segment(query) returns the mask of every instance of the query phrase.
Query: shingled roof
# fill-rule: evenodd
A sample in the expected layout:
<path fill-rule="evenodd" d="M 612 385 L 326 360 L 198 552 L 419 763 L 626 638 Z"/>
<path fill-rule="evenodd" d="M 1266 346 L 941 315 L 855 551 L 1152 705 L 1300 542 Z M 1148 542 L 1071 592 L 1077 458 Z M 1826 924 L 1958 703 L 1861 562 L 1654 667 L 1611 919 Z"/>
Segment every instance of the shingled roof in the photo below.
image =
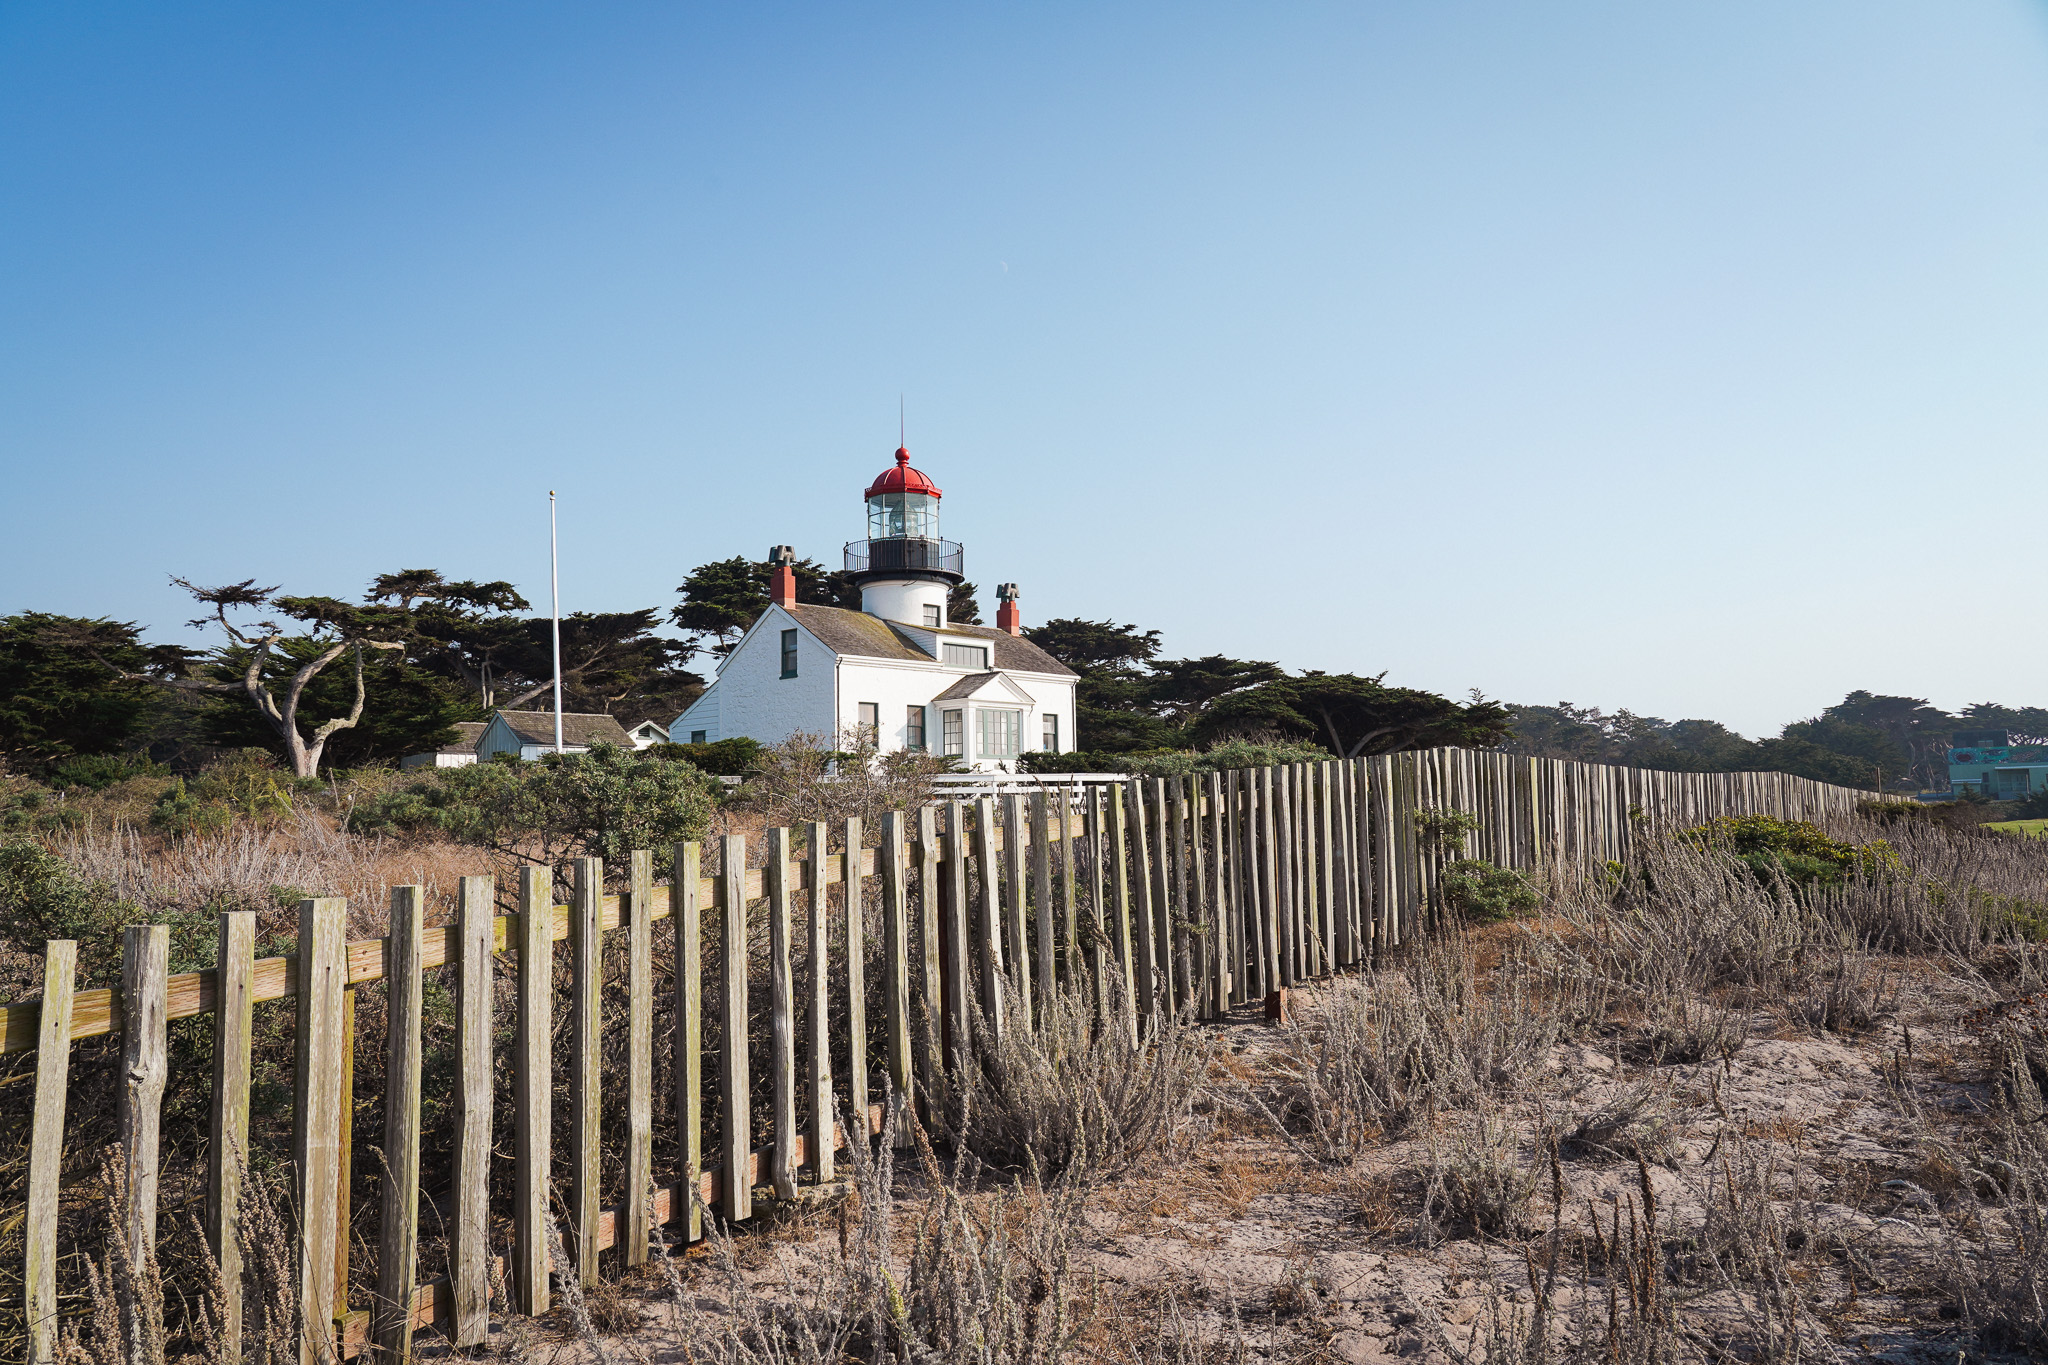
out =
<path fill-rule="evenodd" d="M 456 731 L 456 737 L 448 743 L 441 746 L 438 752 L 447 753 L 474 752 L 476 746 L 487 726 L 488 722 L 456 722 L 453 727 Z"/>
<path fill-rule="evenodd" d="M 908 637 L 881 618 L 857 611 L 816 605 L 796 605 L 783 608 L 796 620 L 836 654 L 927 662 L 933 660 Z"/>
<path fill-rule="evenodd" d="M 880 617 L 849 609 L 801 604 L 783 609 L 836 654 L 924 662 L 932 662 L 932 656 L 919 647 L 912 637 Z M 949 624 L 942 628 L 945 635 L 973 636 L 991 642 L 993 666 L 998 670 L 1039 673 L 1060 676 L 1076 676 L 1072 671 L 1030 641 L 991 627 Z"/>
<path fill-rule="evenodd" d="M 607 743 L 630 749 L 631 741 L 616 717 L 604 714 L 563 713 L 563 744 L 584 747 L 597 743 Z M 554 712 L 500 710 L 496 713 L 521 740 L 529 743 L 553 745 L 554 740 Z"/>

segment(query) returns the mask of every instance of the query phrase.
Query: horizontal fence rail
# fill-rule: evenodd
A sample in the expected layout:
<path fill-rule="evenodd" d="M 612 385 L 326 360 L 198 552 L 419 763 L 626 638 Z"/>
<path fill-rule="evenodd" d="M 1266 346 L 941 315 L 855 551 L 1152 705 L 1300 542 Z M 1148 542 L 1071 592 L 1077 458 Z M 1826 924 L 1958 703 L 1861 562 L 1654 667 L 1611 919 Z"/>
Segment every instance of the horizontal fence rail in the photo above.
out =
<path fill-rule="evenodd" d="M 75 1041 L 121 1035 L 120 1140 L 133 1172 L 117 1236 L 134 1248 L 153 1245 L 167 1182 L 201 1189 L 204 1228 L 228 1290 L 224 1336 L 236 1343 L 243 1316 L 241 1190 L 251 1138 L 251 1040 L 259 1023 L 290 1025 L 290 1163 L 304 1360 L 329 1362 L 374 1348 L 402 1360 L 424 1326 L 465 1347 L 484 1342 L 495 1276 L 518 1313 L 545 1313 L 556 1280 L 644 1261 L 658 1228 L 695 1241 L 707 1209 L 734 1221 L 835 1177 L 837 1152 L 886 1130 L 885 1104 L 921 1103 L 927 1082 L 968 1062 L 977 1039 L 1032 1028 L 1062 991 L 1084 991 L 1102 1027 L 1141 1032 L 1182 1014 L 1218 1019 L 1249 1005 L 1280 1015 L 1286 987 L 1374 959 L 1426 925 L 1437 861 L 1418 840 L 1418 814 L 1458 810 L 1474 817 L 1462 854 L 1525 872 L 1580 869 L 1627 858 L 1644 832 L 1746 813 L 1814 820 L 1848 815 L 1870 794 L 1774 773 L 1678 774 L 1447 749 L 1171 778 L 1047 777 L 888 815 L 871 831 L 855 820 L 698 844 L 635 853 L 622 870 L 579 858 L 566 888 L 545 867 L 521 867 L 514 912 L 499 915 L 493 878 L 463 877 L 449 923 L 428 925 L 422 887 L 392 888 L 386 936 L 347 943 L 344 901 L 301 902 L 295 954 L 255 959 L 255 913 L 220 915 L 214 968 L 171 976 L 163 927 L 129 929 L 120 988 L 75 991 L 75 944 L 48 944 L 42 1000 L 0 1007 L 0 1050 L 37 1053 L 25 1208 L 26 1304 L 32 1362 L 56 1360 L 58 1242 L 66 1178 L 65 1111 Z M 158 1170 L 169 1022 L 212 1016 L 205 1170 Z M 379 1186 L 370 1303 L 351 1306 L 352 1188 L 372 1171 Z M 443 1189 L 423 1193 L 423 1064 L 451 1091 Z M 366 1045 L 382 1056 L 382 1133 L 356 1142 L 354 1068 Z M 382 1039 L 355 1036 L 356 993 L 380 982 Z M 444 1245 L 447 1273 L 420 1283 L 423 1207 Z M 453 1013 L 430 1053 L 422 1023 L 429 983 Z"/>

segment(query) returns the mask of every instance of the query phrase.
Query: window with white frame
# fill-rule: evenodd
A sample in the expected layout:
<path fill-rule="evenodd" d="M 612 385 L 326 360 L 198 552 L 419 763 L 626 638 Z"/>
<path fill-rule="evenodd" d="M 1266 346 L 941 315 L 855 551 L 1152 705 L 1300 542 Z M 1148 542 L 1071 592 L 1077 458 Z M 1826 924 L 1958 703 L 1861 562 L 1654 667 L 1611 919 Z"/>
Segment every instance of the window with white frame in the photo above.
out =
<path fill-rule="evenodd" d="M 989 649 L 985 646 L 949 643 L 943 644 L 942 659 L 946 666 L 987 670 L 989 666 Z"/>
<path fill-rule="evenodd" d="M 1044 751 L 1056 753 L 1060 751 L 1059 738 L 1059 716 L 1055 713 L 1047 713 L 1042 716 L 1042 725 L 1041 746 Z"/>
<path fill-rule="evenodd" d="M 937 604 L 925 604 L 922 610 L 924 627 L 937 629 L 943 625 L 942 610 Z"/>
<path fill-rule="evenodd" d="M 977 757 L 1003 759 L 1016 757 L 1020 751 L 1022 720 L 1022 711 L 990 708 L 977 708 Z"/>
<path fill-rule="evenodd" d="M 923 752 L 926 747 L 926 708 L 921 705 L 911 705 L 907 709 L 904 733 L 905 749 L 914 752 Z"/>
<path fill-rule="evenodd" d="M 965 756 L 965 736 L 964 711 L 955 709 L 942 711 L 942 753 L 949 756 Z"/>

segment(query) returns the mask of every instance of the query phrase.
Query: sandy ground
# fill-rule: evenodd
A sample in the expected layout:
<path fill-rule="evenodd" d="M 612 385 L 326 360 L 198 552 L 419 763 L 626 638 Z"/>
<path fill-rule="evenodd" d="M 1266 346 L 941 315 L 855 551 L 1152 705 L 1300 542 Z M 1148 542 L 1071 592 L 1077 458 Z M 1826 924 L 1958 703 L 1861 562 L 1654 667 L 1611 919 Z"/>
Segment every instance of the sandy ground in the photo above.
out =
<path fill-rule="evenodd" d="M 1655 1066 L 1630 1059 L 1621 1033 L 1597 1046 L 1563 1045 L 1490 1118 L 1535 1186 L 1531 1227 L 1512 1237 L 1422 1230 L 1430 1151 L 1480 1120 L 1462 1113 L 1378 1144 L 1353 1163 L 1334 1167 L 1311 1160 L 1229 1095 L 1256 1086 L 1279 1065 L 1288 1037 L 1251 1014 L 1205 1027 L 1217 1046 L 1203 1128 L 1146 1173 L 1097 1190 L 1079 1256 L 1099 1298 L 1079 1359 L 1140 1360 L 1161 1341 L 1163 1315 L 1203 1346 L 1179 1359 L 1366 1362 L 1385 1358 L 1451 1361 L 1485 1358 L 1489 1331 L 1532 1308 L 1540 1286 L 1538 1252 L 1553 1215 L 1561 1244 L 1584 1249 L 1590 1226 L 1620 1227 L 1650 1199 L 1667 1243 L 1682 1244 L 1724 1199 L 1731 1172 L 1757 1171 L 1790 1251 L 1789 1272 L 1807 1309 L 1804 1359 L 1957 1361 L 1963 1357 L 1928 1274 L 1934 1190 L 1955 1174 L 1931 1169 L 1913 1107 L 1951 1129 L 1980 1122 L 1990 1097 L 1969 1015 L 1995 998 L 1987 981 L 1931 962 L 1893 961 L 1900 987 L 1890 1014 L 1862 1035 L 1820 1034 L 1786 1010 L 1756 1009 L 1747 1041 L 1730 1056 L 1695 1065 Z M 660 1276 L 648 1272 L 601 1297 L 596 1348 L 556 1321 L 519 1328 L 526 1352 L 543 1359 L 681 1360 L 674 1345 L 675 1303 Z M 1561 1129 L 1621 1091 L 1651 1086 L 1667 1125 L 1652 1163 L 1619 1152 L 1568 1151 L 1553 1163 L 1541 1133 Z M 836 1236 L 837 1217 L 825 1208 L 744 1235 L 739 1256 L 749 1278 L 767 1286 Z M 1754 1326 L 1756 1299 L 1705 1277 L 1683 1293 L 1682 1316 L 1705 1336 L 1739 1343 Z M 1605 1288 L 1575 1289 L 1568 1274 L 1549 1289 L 1554 1334 L 1594 1330 L 1608 1321 Z M 1293 1003 L 1304 1014 L 1363 986 L 1346 979 L 1300 989 Z M 693 1297 L 714 1270 L 702 1248 L 678 1259 Z M 919 1198 L 918 1172 L 898 1170 L 901 1204 Z"/>

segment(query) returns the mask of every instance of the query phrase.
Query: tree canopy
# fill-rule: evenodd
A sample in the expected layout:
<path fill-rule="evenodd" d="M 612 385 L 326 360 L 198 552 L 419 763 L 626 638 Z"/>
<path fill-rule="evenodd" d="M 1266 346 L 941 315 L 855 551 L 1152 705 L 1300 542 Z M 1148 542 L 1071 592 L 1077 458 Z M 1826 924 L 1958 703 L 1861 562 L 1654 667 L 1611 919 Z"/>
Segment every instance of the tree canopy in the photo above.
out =
<path fill-rule="evenodd" d="M 550 619 L 528 614 L 529 604 L 509 582 L 449 581 L 433 569 L 408 569 L 375 578 L 365 599 L 391 636 L 406 643 L 408 661 L 458 682 L 473 695 L 480 710 L 552 705 L 553 665 Z M 660 612 L 651 608 L 618 612 L 575 612 L 562 618 L 562 677 L 565 711 L 614 714 L 627 726 L 651 718 L 668 721 L 701 693 L 704 679 L 684 667 L 694 651 L 688 643 L 656 635 Z"/>
<path fill-rule="evenodd" d="M 356 724 L 330 734 L 321 761 L 341 768 L 393 761 L 409 754 L 433 750 L 453 740 L 455 721 L 479 719 L 477 703 L 458 683 L 393 653 L 373 654 L 364 661 L 363 705 Z M 281 746 L 273 724 L 240 697 L 217 696 L 205 710 L 202 722 L 209 741 L 228 749 L 261 748 L 276 752 Z M 303 685 L 297 715 L 300 725 L 311 730 L 350 711 L 354 701 L 354 679 L 350 669 L 325 669 L 309 677 Z M 312 637 L 285 637 L 275 642 L 258 665 L 261 682 L 275 690 L 287 685 L 298 670 L 329 647 L 329 641 Z M 237 645 L 221 650 L 211 666 L 222 677 L 240 677 L 249 663 L 249 648 Z"/>
<path fill-rule="evenodd" d="M 278 751 L 299 777 L 315 776 L 324 760 L 363 763 L 430 749 L 452 738 L 454 721 L 479 719 L 491 708 L 523 705 L 553 689 L 552 623 L 526 613 L 530 605 L 508 581 L 449 580 L 437 570 L 414 567 L 376 576 L 359 603 L 328 595 L 295 595 L 250 579 L 211 587 L 172 577 L 207 613 L 188 624 L 221 632 L 212 652 L 140 645 L 132 625 L 37 615 L 0 646 L 0 673 L 11 666 L 22 674 L 0 705 L 0 739 L 47 765 L 70 753 L 122 751 L 142 739 L 141 730 L 171 730 L 183 741 L 196 727 L 213 743 Z M 704 680 L 683 668 L 691 652 L 686 643 L 656 635 L 658 608 L 571 615 L 561 621 L 563 708 L 616 715 L 625 724 L 673 718 L 701 693 Z M 78 747 L 88 732 L 95 749 Z"/>
<path fill-rule="evenodd" d="M 182 677 L 194 662 L 194 652 L 174 646 L 147 646 L 140 641 L 137 625 L 104 618 L 77 618 L 36 611 L 0 618 L 0 756 L 15 766 L 39 772 L 74 756 L 121 753 L 142 744 L 160 707 L 160 695 L 149 679 Z"/>
<path fill-rule="evenodd" d="M 1514 706 L 1509 749 L 1514 752 L 1679 771 L 1780 771 L 1836 784 L 1874 788 L 1902 783 L 1925 789 L 1947 786 L 1946 752 L 1957 729 L 2004 729 L 2015 744 L 2048 743 L 2048 710 L 1977 703 L 1952 716 L 1920 698 L 1856 690 L 1817 715 L 1785 724 L 1777 736 L 1751 740 L 1710 719 L 1667 721 L 1622 710 L 1606 716 L 1595 706 Z"/>
<path fill-rule="evenodd" d="M 737 556 L 701 565 L 691 571 L 676 590 L 684 599 L 669 610 L 670 621 L 685 632 L 689 652 L 706 652 L 722 657 L 730 653 L 750 626 L 770 606 L 773 564 Z M 860 594 L 846 571 L 827 571 L 816 560 L 806 558 L 793 562 L 798 602 L 859 610 Z"/>
<path fill-rule="evenodd" d="M 1454 745 L 1475 748 L 1492 748 L 1508 733 L 1509 712 L 1476 692 L 1463 704 L 1425 690 L 1384 685 L 1383 674 L 1370 677 L 1309 671 L 1297 677 L 1285 677 L 1227 695 L 1208 707 L 1193 728 L 1197 741 L 1265 731 L 1322 744 L 1338 757 L 1348 759 L 1400 750 Z"/>
<path fill-rule="evenodd" d="M 1310 671 L 1294 677 L 1276 663 L 1214 655 L 1191 659 L 1161 659 L 1161 632 L 1108 620 L 1061 618 L 1024 631 L 1024 635 L 1077 673 L 1077 748 L 1107 754 L 1214 744 L 1231 739 L 1258 738 L 1316 745 L 1343 758 L 1437 744 L 1493 745 L 1505 731 L 1506 710 L 1477 696 L 1463 704 L 1422 690 L 1386 686 L 1381 678 Z"/>

